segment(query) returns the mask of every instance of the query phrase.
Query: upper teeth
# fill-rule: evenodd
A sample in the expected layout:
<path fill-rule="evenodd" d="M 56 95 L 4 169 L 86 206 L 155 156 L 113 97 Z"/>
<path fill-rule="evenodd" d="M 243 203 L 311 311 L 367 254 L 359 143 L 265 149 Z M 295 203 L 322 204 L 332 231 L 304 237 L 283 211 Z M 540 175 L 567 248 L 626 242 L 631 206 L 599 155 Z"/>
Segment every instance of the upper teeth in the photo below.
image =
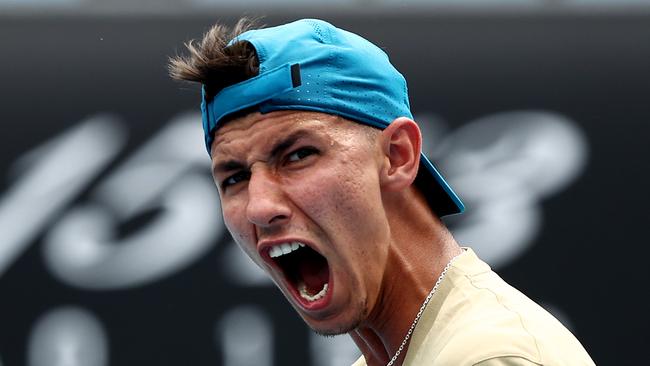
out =
<path fill-rule="evenodd" d="M 300 248 L 305 246 L 306 245 L 299 242 L 292 242 L 290 243 L 285 243 L 275 246 L 270 249 L 269 255 L 273 258 L 288 254 Z"/>

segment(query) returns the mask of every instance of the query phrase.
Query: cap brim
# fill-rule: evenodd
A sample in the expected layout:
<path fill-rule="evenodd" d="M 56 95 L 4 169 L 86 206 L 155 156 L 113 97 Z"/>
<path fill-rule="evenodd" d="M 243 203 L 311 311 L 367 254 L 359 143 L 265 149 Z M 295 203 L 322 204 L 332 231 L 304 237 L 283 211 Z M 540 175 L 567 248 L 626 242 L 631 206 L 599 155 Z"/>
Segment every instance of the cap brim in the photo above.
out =
<path fill-rule="evenodd" d="M 437 216 L 441 217 L 454 214 L 462 213 L 466 208 L 456 193 L 452 189 L 435 167 L 424 154 L 421 154 L 420 167 L 415 183 L 416 185 L 424 195 L 429 205 Z"/>

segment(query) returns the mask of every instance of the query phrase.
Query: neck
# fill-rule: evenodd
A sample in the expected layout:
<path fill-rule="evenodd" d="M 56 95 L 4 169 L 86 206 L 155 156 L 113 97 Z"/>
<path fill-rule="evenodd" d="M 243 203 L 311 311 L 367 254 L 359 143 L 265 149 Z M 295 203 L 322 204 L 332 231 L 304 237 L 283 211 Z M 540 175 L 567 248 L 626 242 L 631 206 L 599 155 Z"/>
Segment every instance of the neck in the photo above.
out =
<path fill-rule="evenodd" d="M 411 197 L 397 197 L 393 200 L 389 197 L 386 201 L 388 219 L 391 232 L 391 244 L 389 250 L 379 298 L 366 320 L 350 333 L 351 337 L 363 354 L 369 366 L 386 365 L 399 349 L 421 306 L 448 262 L 462 251 L 451 235 L 437 217 L 431 213 L 423 198 L 413 189 Z M 401 365 L 407 353 L 407 342 L 394 365 Z M 410 202 L 409 206 L 403 203 Z"/>

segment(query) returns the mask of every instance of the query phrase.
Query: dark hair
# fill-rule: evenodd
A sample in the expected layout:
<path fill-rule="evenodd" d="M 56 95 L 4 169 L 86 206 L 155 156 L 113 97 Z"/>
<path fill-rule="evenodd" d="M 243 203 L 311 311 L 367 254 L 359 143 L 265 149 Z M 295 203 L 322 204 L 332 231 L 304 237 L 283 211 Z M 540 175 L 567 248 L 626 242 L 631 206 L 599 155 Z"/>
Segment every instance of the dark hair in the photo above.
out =
<path fill-rule="evenodd" d="M 259 71 L 259 62 L 254 47 L 247 42 L 236 42 L 228 47 L 228 42 L 242 33 L 255 27 L 257 21 L 246 18 L 241 18 L 234 27 L 230 28 L 222 24 L 217 24 L 213 26 L 205 33 L 200 41 L 192 40 L 184 43 L 190 55 L 170 57 L 168 67 L 170 76 L 175 79 L 202 83 L 206 89 L 206 98 L 211 99 L 222 89 L 257 75 Z"/>

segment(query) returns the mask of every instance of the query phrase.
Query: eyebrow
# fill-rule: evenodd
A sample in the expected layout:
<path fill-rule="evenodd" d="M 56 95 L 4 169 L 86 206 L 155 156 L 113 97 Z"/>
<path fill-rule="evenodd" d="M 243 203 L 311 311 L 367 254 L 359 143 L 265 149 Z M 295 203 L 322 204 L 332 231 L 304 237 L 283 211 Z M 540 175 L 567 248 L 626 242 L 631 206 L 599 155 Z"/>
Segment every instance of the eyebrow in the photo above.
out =
<path fill-rule="evenodd" d="M 305 129 L 299 129 L 290 134 L 286 137 L 276 142 L 270 150 L 270 159 L 272 160 L 276 158 L 293 145 L 297 140 L 306 135 L 309 134 L 309 130 Z M 246 164 L 236 160 L 227 160 L 222 162 L 217 163 L 213 169 L 213 173 L 223 173 L 231 171 L 246 169 Z"/>

